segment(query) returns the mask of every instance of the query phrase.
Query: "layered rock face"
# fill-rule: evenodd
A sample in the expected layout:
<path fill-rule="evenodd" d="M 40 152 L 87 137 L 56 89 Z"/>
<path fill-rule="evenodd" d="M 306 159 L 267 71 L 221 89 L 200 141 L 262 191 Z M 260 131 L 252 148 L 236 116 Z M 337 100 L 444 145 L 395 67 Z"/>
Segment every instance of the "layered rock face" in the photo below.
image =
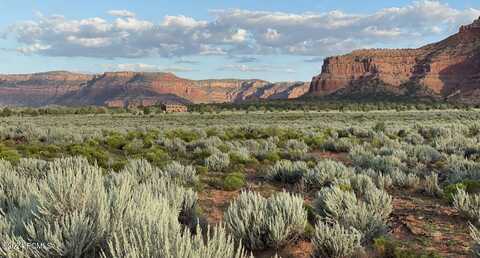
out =
<path fill-rule="evenodd" d="M 311 95 L 323 96 L 338 92 L 347 92 L 352 88 L 357 88 L 373 82 L 378 82 L 397 94 L 403 94 L 412 86 L 424 88 L 432 96 L 450 100 L 457 100 L 475 102 L 480 102 L 478 99 L 468 97 L 480 88 L 480 18 L 470 25 L 462 26 L 458 33 L 440 42 L 415 49 L 397 49 L 393 50 L 383 49 L 359 50 L 343 56 L 330 57 L 325 59 L 321 74 L 313 78 L 309 91 Z"/>
<path fill-rule="evenodd" d="M 94 77 L 91 75 L 80 74 L 60 71 L 58 72 L 53 72 L 22 75 L 0 75 L 0 105 L 38 106 L 40 106 L 55 103 L 60 98 L 66 94 L 79 90 L 85 83 Z"/>
<path fill-rule="evenodd" d="M 0 76 L 0 105 L 33 106 L 40 106 L 53 104 L 78 106 L 85 105 L 104 105 L 113 107 L 136 106 L 148 106 L 163 102 L 196 103 L 211 103 L 234 102 L 257 99 L 282 98 L 297 98 L 309 89 L 305 84 L 293 83 L 272 83 L 260 80 L 238 80 L 234 79 L 218 80 L 204 80 L 196 81 L 181 78 L 169 73 L 117 72 L 109 72 L 99 75 L 87 75 L 64 72 L 50 72 L 41 74 L 21 75 L 8 75 Z"/>
<path fill-rule="evenodd" d="M 238 95 L 236 101 L 252 100 L 269 99 L 293 99 L 301 97 L 309 91 L 310 84 L 305 82 L 280 82 L 278 83 L 271 83 L 264 85 L 261 87 L 252 88 L 256 92 L 251 92 L 251 94 L 247 94 L 243 93 Z"/>

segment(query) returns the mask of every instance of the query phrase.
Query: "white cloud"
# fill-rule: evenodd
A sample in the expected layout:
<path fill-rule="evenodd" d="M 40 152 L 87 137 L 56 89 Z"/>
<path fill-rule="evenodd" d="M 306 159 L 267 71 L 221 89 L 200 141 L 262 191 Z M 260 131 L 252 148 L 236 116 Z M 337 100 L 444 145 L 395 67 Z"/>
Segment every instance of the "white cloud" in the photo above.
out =
<path fill-rule="evenodd" d="M 168 67 L 164 67 L 156 65 L 155 65 L 140 63 L 128 63 L 124 64 L 106 64 L 102 65 L 106 71 L 123 71 L 146 72 L 167 72 L 174 73 L 191 72 L 196 70 L 188 67 L 176 66 Z"/>
<path fill-rule="evenodd" d="M 280 35 L 280 33 L 278 33 L 278 31 L 274 29 L 268 28 L 266 33 L 265 34 L 265 38 L 270 41 L 275 41 L 275 40 L 279 39 Z"/>
<path fill-rule="evenodd" d="M 127 10 L 111 10 L 109 14 L 118 17 L 112 21 L 97 17 L 76 20 L 60 16 L 38 16 L 36 20 L 17 23 L 9 27 L 8 36 L 15 38 L 19 45 L 18 50 L 23 53 L 53 56 L 77 56 L 102 58 L 177 57 L 199 55 L 218 55 L 241 56 L 282 54 L 314 56 L 325 56 L 344 53 L 359 47 L 411 46 L 411 42 L 419 42 L 426 38 L 433 37 L 440 38 L 455 32 L 460 24 L 467 24 L 480 15 L 480 9 L 457 9 L 438 1 L 422 0 L 400 7 L 387 8 L 368 14 L 351 14 L 340 11 L 296 14 L 292 13 L 240 10 L 216 10 L 211 12 L 212 17 L 211 21 L 204 21 L 181 15 L 164 17 L 162 21 L 157 23 L 139 18 L 133 13 Z"/>
<path fill-rule="evenodd" d="M 319 63 L 324 62 L 322 61 L 326 58 L 324 57 L 310 57 L 312 58 L 305 59 L 304 62 L 311 63 Z"/>
<path fill-rule="evenodd" d="M 225 39 L 225 42 L 230 43 L 241 43 L 247 40 L 248 33 L 246 30 L 242 29 L 237 29 L 229 38 Z"/>
<path fill-rule="evenodd" d="M 195 71 L 195 69 L 187 67 L 175 66 L 170 66 L 172 67 L 167 67 L 162 69 L 162 71 L 167 72 L 176 73 L 187 72 L 191 72 Z"/>
<path fill-rule="evenodd" d="M 398 28 L 384 29 L 380 29 L 375 26 L 368 26 L 370 27 L 366 27 L 363 32 L 368 35 L 370 35 L 376 37 L 397 37 L 401 35 L 402 35 L 402 31 Z"/>
<path fill-rule="evenodd" d="M 30 45 L 17 48 L 17 52 L 18 51 L 24 54 L 31 54 L 40 51 L 44 50 L 48 50 L 51 46 L 39 44 L 40 43 L 35 43 Z"/>
<path fill-rule="evenodd" d="M 131 18 L 136 16 L 136 14 L 130 11 L 126 10 L 111 10 L 107 12 L 109 13 L 108 14 L 113 16 L 120 17 L 126 17 Z"/>
<path fill-rule="evenodd" d="M 193 28 L 206 26 L 208 23 L 204 21 L 197 21 L 193 18 L 181 15 L 179 16 L 166 16 L 162 24 L 163 26 L 168 27 Z"/>
<path fill-rule="evenodd" d="M 178 58 L 180 59 L 174 62 L 177 64 L 186 64 L 195 65 L 199 63 L 198 61 L 190 60 L 183 57 L 180 57 L 182 58 Z"/>
<path fill-rule="evenodd" d="M 239 57 L 231 57 L 235 59 L 236 59 L 236 63 L 253 63 L 258 62 L 258 58 L 249 56 L 241 56 Z"/>
<path fill-rule="evenodd" d="M 225 71 L 231 71 L 247 73 L 271 72 L 293 73 L 297 72 L 293 69 L 294 68 L 269 65 L 259 65 L 253 66 L 242 64 L 228 64 L 219 68 L 218 70 Z"/>
<path fill-rule="evenodd" d="M 250 72 L 266 72 L 269 70 L 264 67 L 254 67 L 242 64 L 228 64 L 230 65 L 226 65 L 220 68 L 220 70 L 231 71 Z"/>
<path fill-rule="evenodd" d="M 66 40 L 73 44 L 77 44 L 81 46 L 86 47 L 96 48 L 109 46 L 111 44 L 111 40 L 112 39 L 103 37 L 93 38 L 78 38 L 75 36 L 69 36 Z"/>
<path fill-rule="evenodd" d="M 125 32 L 132 31 L 145 31 L 150 29 L 153 28 L 154 24 L 148 21 L 139 20 L 134 18 L 117 18 L 114 23 L 114 27 L 118 30 L 121 31 L 127 31 Z"/>
<path fill-rule="evenodd" d="M 199 54 L 202 55 L 225 55 L 227 54 L 226 50 L 221 47 L 216 47 L 209 45 L 201 45 L 200 48 Z"/>

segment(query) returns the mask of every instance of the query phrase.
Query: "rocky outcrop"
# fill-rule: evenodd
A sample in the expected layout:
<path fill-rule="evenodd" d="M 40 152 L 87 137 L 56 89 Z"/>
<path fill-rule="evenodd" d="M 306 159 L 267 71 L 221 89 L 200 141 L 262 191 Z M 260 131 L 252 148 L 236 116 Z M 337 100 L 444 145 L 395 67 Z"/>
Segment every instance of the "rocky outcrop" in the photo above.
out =
<path fill-rule="evenodd" d="M 265 85 L 261 87 L 254 88 L 255 92 L 252 92 L 248 95 L 244 93 L 237 96 L 237 101 L 251 100 L 272 99 L 295 99 L 300 97 L 307 93 L 310 87 L 310 84 L 305 82 L 280 82 L 278 83 L 270 83 Z"/>
<path fill-rule="evenodd" d="M 365 85 L 371 86 L 374 81 L 393 93 L 402 95 L 411 93 L 412 88 L 421 90 L 422 94 L 428 93 L 430 96 L 450 100 L 480 102 L 480 100 L 473 97 L 474 92 L 480 91 L 480 19 L 469 25 L 462 26 L 458 33 L 440 42 L 415 49 L 381 49 L 359 50 L 346 55 L 326 58 L 324 62 L 321 74 L 313 78 L 309 91 L 311 95 L 320 96 L 328 96 L 333 94 L 348 93 L 358 89 Z"/>
<path fill-rule="evenodd" d="M 123 72 L 109 72 L 97 75 L 87 75 L 64 72 L 49 72 L 40 74 L 20 75 L 6 75 L 0 76 L 0 105 L 33 106 L 40 106 L 53 104 L 78 106 L 85 105 L 103 105 L 113 107 L 136 106 L 149 106 L 164 102 L 193 103 L 212 103 L 235 102 L 258 99 L 280 98 L 285 99 L 298 97 L 306 92 L 304 83 L 272 83 L 260 80 L 238 80 L 234 79 L 216 80 L 190 80 L 178 77 L 171 73 Z"/>
<path fill-rule="evenodd" d="M 85 83 L 94 77 L 91 75 L 82 74 L 60 71 L 41 73 L 22 75 L 0 75 L 0 105 L 36 106 L 46 105 L 56 103 L 63 95 L 79 90 Z"/>

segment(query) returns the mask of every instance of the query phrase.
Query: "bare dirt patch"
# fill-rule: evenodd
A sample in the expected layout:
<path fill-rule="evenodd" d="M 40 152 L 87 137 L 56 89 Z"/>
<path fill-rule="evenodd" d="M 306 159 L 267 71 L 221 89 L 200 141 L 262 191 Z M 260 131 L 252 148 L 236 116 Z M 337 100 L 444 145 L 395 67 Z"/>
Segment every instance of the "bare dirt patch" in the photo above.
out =
<path fill-rule="evenodd" d="M 208 191 L 203 191 L 198 193 L 199 199 L 199 204 L 209 224 L 213 224 L 212 225 L 220 223 L 223 219 L 223 214 L 226 209 L 231 201 L 235 199 L 238 195 L 240 191 L 234 191 L 234 192 L 219 190 L 211 189 L 206 190 Z"/>
<path fill-rule="evenodd" d="M 345 165 L 349 165 L 352 163 L 351 162 L 348 156 L 348 153 L 340 153 L 332 152 L 326 151 L 328 152 L 322 151 L 314 151 L 309 153 L 312 157 L 318 160 L 325 159 L 329 159 L 338 161 L 344 163 Z"/>
<path fill-rule="evenodd" d="M 443 257 L 469 257 L 469 248 L 471 241 L 466 221 L 458 215 L 456 211 L 441 200 L 410 192 L 401 192 L 397 191 L 392 193 L 394 200 L 393 199 L 394 210 L 391 217 L 392 234 L 395 239 L 400 240 L 402 244 L 409 249 L 414 250 L 434 251 Z"/>
<path fill-rule="evenodd" d="M 313 247 L 310 241 L 301 240 L 290 244 L 278 250 L 268 249 L 270 250 L 259 251 L 253 253 L 256 258 L 273 258 L 277 253 L 279 257 L 286 258 L 310 258 L 313 250 Z"/>

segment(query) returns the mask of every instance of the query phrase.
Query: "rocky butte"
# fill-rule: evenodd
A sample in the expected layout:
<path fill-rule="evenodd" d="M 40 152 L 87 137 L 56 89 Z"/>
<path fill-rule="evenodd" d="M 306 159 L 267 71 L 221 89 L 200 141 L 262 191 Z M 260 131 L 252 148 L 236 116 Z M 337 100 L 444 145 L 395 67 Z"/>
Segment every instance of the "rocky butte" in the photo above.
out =
<path fill-rule="evenodd" d="M 325 58 L 321 74 L 312 79 L 309 94 L 315 96 L 351 95 L 363 91 L 375 90 L 379 88 L 395 95 L 422 95 L 449 101 L 456 101 L 470 103 L 480 103 L 480 53 L 480 18 L 469 25 L 462 26 L 458 33 L 442 41 L 415 49 L 378 49 L 358 50 L 346 55 Z"/>
<path fill-rule="evenodd" d="M 178 77 L 171 73 L 125 72 L 107 72 L 103 74 L 91 75 L 73 73 L 61 71 L 34 74 L 16 75 L 0 75 L 0 105 L 17 106 L 41 106 L 54 104 L 75 106 L 92 105 L 116 107 L 135 106 L 149 106 L 164 102 L 193 103 L 207 103 L 236 102 L 261 99 L 287 99 L 296 98 L 306 93 L 310 84 L 301 82 L 279 83 L 272 83 L 260 80 L 239 80 L 235 79 L 215 80 L 191 80 Z"/>

